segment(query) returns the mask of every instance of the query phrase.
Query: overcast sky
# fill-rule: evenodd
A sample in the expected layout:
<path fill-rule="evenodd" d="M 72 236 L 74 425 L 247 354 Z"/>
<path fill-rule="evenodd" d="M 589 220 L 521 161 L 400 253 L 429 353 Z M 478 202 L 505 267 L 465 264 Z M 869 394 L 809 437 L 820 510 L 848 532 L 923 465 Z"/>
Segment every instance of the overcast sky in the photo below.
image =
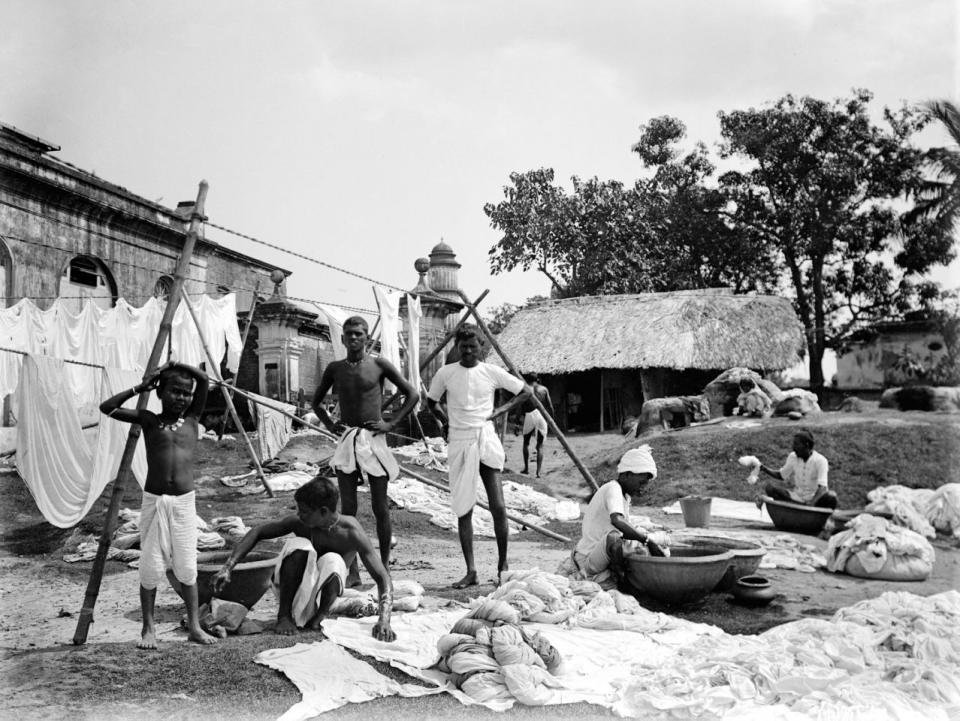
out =
<path fill-rule="evenodd" d="M 207 214 L 215 222 L 404 288 L 416 284 L 413 262 L 444 237 L 462 262 L 461 285 L 472 296 L 489 287 L 488 307 L 547 292 L 547 281 L 536 273 L 489 276 L 487 252 L 498 239 L 481 208 L 500 199 L 510 172 L 548 166 L 567 183 L 571 175 L 635 180 L 641 168 L 631 151 L 640 124 L 661 113 L 677 116 L 687 125 L 690 138 L 715 143 L 719 132 L 717 112 L 762 105 L 789 92 L 831 99 L 863 86 L 876 93 L 875 105 L 958 97 L 958 8 L 951 0 L 711 0 L 676 2 L 451 1 L 249 2 L 225 0 L 196 3 L 4 0 L 0 30 L 0 120 L 62 146 L 59 157 L 167 206 L 195 196 L 199 179 L 210 181 Z M 210 235 L 230 246 L 292 270 L 289 295 L 374 308 L 370 285 L 243 240 Z M 917 139 L 920 145 L 943 145 L 946 135 L 931 129 Z M 936 277 L 956 286 L 960 279 L 941 270 Z"/>

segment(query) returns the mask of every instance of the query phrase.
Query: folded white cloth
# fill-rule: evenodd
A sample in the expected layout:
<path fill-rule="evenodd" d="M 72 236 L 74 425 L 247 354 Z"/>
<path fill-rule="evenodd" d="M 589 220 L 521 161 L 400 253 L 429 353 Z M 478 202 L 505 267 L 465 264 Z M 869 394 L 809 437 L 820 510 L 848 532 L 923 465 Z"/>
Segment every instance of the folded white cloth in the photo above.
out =
<path fill-rule="evenodd" d="M 535 431 L 545 437 L 548 432 L 548 426 L 546 421 L 539 410 L 535 409 L 525 414 L 522 433 L 526 435 Z"/>

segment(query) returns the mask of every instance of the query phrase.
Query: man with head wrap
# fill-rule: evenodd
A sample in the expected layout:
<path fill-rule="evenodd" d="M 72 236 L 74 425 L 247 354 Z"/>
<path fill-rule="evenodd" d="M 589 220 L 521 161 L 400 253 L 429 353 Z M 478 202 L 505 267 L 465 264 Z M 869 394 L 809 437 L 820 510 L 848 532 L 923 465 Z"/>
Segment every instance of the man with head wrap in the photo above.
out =
<path fill-rule="evenodd" d="M 631 498 L 636 497 L 657 475 L 657 469 L 649 445 L 643 445 L 625 453 L 618 466 L 618 478 L 603 485 L 592 498 L 584 514 L 582 537 L 573 551 L 573 560 L 582 576 L 599 584 L 606 589 L 615 588 L 621 569 L 625 542 L 634 542 L 632 551 L 657 556 L 666 555 L 660 546 L 669 544 L 669 536 L 662 532 L 649 533 L 630 524 L 629 511 Z"/>

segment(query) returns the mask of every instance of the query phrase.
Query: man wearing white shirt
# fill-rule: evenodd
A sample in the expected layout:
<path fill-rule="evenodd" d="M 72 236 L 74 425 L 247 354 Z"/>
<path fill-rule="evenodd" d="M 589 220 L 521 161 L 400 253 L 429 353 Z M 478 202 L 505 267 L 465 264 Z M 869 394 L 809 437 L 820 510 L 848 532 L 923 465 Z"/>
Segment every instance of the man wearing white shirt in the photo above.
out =
<path fill-rule="evenodd" d="M 524 382 L 501 368 L 480 361 L 481 344 L 475 327 L 466 324 L 457 333 L 456 342 L 460 357 L 459 362 L 445 365 L 434 376 L 427 396 L 429 409 L 448 430 L 448 459 L 451 506 L 458 519 L 458 533 L 467 571 L 465 577 L 453 584 L 453 588 L 464 588 L 478 583 L 473 554 L 473 535 L 472 512 L 476 502 L 478 481 L 483 482 L 493 520 L 498 552 L 498 578 L 508 568 L 507 559 L 508 523 L 501 484 L 496 474 L 503 468 L 505 456 L 502 446 L 490 419 L 494 410 L 494 393 L 499 388 L 518 395 L 517 401 L 523 400 L 532 390 Z M 439 401 L 446 394 L 446 412 L 440 407 Z"/>
<path fill-rule="evenodd" d="M 760 470 L 775 479 L 785 481 L 788 485 L 767 482 L 764 493 L 772 499 L 832 509 L 838 506 L 838 496 L 828 488 L 828 476 L 829 464 L 825 457 L 814 450 L 814 438 L 808 430 L 800 430 L 793 437 L 793 451 L 788 456 L 783 466 L 778 470 L 761 465 Z"/>

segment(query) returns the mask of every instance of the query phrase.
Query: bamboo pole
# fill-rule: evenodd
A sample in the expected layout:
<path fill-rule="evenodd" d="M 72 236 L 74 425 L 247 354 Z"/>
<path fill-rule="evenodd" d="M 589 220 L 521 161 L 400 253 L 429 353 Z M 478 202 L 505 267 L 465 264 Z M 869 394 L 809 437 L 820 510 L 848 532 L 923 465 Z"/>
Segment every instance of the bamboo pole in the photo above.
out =
<path fill-rule="evenodd" d="M 126 443 L 121 458 L 97 551 L 91 571 L 84 599 L 72 642 L 78 646 L 86 642 L 90 625 L 93 621 L 93 612 L 98 597 L 112 534 L 117 518 L 121 501 L 132 473 L 131 464 L 141 432 L 140 424 L 131 424 Z M 192 212 L 189 227 L 175 272 L 173 285 L 144 374 L 145 379 L 151 376 L 157 367 L 166 341 L 170 336 L 171 326 L 181 296 L 196 242 L 204 216 L 204 209 L 208 186 L 207 181 L 200 181 L 197 198 Z M 136 409 L 145 410 L 151 391 L 144 391 L 138 398 Z"/>
<path fill-rule="evenodd" d="M 543 404 L 535 394 L 531 394 L 531 400 L 547 422 L 549 428 L 556 436 L 577 468 L 594 491 L 599 490 L 599 487 L 589 470 L 584 466 Z M 466 306 L 477 322 L 479 327 L 503 361 L 509 371 L 519 378 L 522 377 L 515 366 L 505 353 L 477 311 L 475 306 L 470 304 L 469 300 L 462 291 L 458 291 Z"/>
<path fill-rule="evenodd" d="M 243 390 L 232 385 L 225 381 L 220 381 L 223 385 L 228 387 L 236 394 L 254 403 L 261 405 L 274 411 L 286 417 L 299 422 L 304 426 L 313 430 L 317 431 L 322 435 L 330 440 L 337 441 L 338 437 L 330 431 L 308 422 L 292 413 L 288 412 L 283 409 L 273 405 L 266 403 Z"/>
<path fill-rule="evenodd" d="M 546 536 L 565 543 L 572 543 L 572 539 L 559 534 L 537 525 L 531 523 L 507 510 L 506 516 L 510 519 Z M 407 466 L 400 464 L 403 471 L 417 480 L 427 485 L 444 491 L 450 493 L 449 487 L 443 484 L 428 478 L 412 470 Z M 483 501 L 477 500 L 477 504 L 483 508 L 489 510 L 489 506 Z"/>
<path fill-rule="evenodd" d="M 260 282 L 259 278 L 255 285 L 251 306 L 247 316 L 247 322 L 241 342 L 241 356 L 246 345 L 248 338 L 258 300 L 258 295 Z M 222 439 L 225 431 L 228 413 L 226 411 L 222 418 L 219 431 L 217 435 L 218 441 Z"/>
<path fill-rule="evenodd" d="M 443 349 L 451 341 L 462 326 L 466 323 L 469 318 L 469 313 L 466 313 L 458 322 L 455 327 L 448 332 L 444 338 L 425 359 L 420 362 L 420 373 L 422 373 Z M 393 393 L 382 405 L 382 410 L 387 408 L 399 397 L 400 393 Z M 474 307 L 478 306 L 483 300 L 489 292 L 488 288 L 482 292 L 473 303 Z"/>
<path fill-rule="evenodd" d="M 185 291 L 182 295 L 182 299 L 192 318 L 215 380 L 220 388 L 229 410 L 254 464 L 254 468 L 269 497 L 274 498 L 274 492 L 267 481 L 259 459 L 245 430 L 242 425 L 231 397 L 223 381 L 219 368 L 219 362 L 213 356 L 206 342 L 194 308 Z"/>

